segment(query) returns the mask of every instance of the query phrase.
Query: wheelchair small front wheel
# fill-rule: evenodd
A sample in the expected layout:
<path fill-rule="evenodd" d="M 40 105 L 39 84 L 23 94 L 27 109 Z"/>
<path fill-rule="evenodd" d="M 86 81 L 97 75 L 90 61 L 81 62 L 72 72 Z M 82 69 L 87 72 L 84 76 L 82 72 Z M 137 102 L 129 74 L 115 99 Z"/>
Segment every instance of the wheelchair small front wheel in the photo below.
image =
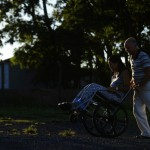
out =
<path fill-rule="evenodd" d="M 77 112 L 73 112 L 70 116 L 70 122 L 75 123 L 76 123 L 79 117 L 79 114 Z"/>

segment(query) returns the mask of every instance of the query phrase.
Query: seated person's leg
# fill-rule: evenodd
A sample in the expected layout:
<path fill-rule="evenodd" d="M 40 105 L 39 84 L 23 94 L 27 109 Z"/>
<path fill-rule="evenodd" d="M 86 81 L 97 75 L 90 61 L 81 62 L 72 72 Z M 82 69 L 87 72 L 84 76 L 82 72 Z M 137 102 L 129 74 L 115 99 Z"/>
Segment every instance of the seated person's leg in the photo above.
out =
<path fill-rule="evenodd" d="M 92 83 L 88 85 L 84 88 L 80 92 L 75 98 L 72 103 L 73 105 L 73 109 L 79 109 L 77 108 L 81 109 L 85 109 L 87 105 L 88 106 L 90 103 L 90 102 L 97 91 L 107 91 L 107 88 L 103 86 L 99 85 L 95 83 Z"/>
<path fill-rule="evenodd" d="M 103 86 L 95 83 L 90 83 L 92 84 L 89 84 L 82 89 L 74 99 L 71 104 L 71 102 L 66 102 L 60 103 L 58 104 L 61 109 L 63 110 L 67 110 L 84 109 L 88 104 L 89 106 L 90 102 L 94 96 L 96 92 L 100 92 L 102 95 L 108 99 L 113 100 L 119 101 L 121 98 L 121 94 L 117 95 L 113 93 L 108 92 L 106 87 Z"/>

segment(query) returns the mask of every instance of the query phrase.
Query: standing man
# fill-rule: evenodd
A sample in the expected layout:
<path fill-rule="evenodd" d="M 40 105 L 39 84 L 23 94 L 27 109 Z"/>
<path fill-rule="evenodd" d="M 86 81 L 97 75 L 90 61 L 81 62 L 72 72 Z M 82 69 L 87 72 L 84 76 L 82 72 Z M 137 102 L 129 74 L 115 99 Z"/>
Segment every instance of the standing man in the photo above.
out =
<path fill-rule="evenodd" d="M 150 59 L 148 55 L 138 47 L 136 39 L 132 37 L 129 37 L 124 43 L 125 51 L 128 52 L 131 57 L 130 59 L 132 74 L 131 86 L 135 88 L 133 100 L 133 113 L 135 117 L 139 130 L 140 128 L 141 134 L 137 136 L 136 137 L 136 138 L 141 139 L 150 139 L 150 127 L 147 119 L 146 110 L 146 106 L 150 112 Z"/>

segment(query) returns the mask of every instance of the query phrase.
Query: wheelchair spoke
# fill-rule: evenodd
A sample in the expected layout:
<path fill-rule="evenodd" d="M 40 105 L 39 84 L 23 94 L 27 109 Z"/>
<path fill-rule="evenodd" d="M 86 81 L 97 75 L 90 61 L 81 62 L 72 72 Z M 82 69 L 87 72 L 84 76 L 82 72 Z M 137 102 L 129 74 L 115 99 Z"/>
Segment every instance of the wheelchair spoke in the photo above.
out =
<path fill-rule="evenodd" d="M 88 108 L 82 115 L 83 124 L 87 132 L 91 134 L 91 135 L 98 136 L 96 137 L 100 136 L 100 135 L 95 128 L 95 127 L 93 123 L 93 113 L 95 109 L 96 106 L 94 105 L 90 105 L 92 106 Z"/>

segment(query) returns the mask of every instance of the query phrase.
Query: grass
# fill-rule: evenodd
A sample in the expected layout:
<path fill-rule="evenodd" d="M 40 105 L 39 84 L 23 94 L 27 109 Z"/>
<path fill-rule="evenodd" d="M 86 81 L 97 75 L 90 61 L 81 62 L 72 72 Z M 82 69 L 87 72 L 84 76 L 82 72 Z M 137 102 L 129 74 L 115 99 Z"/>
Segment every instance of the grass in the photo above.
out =
<path fill-rule="evenodd" d="M 31 91 L 28 95 L 26 92 L 6 91 L 0 91 L 0 117 L 6 118 L 10 117 L 11 118 L 15 117 L 16 118 L 21 118 L 24 120 L 26 120 L 26 118 L 31 120 L 35 120 L 45 122 L 51 122 L 69 120 L 69 115 L 58 108 L 57 104 L 51 93 L 47 92 L 41 93 L 41 91 L 33 92 Z M 132 100 L 130 99 L 126 101 L 125 100 L 124 106 L 127 111 L 128 115 L 130 120 L 134 120 L 134 117 L 132 111 Z M 51 98 L 53 101 L 50 100 L 48 101 L 43 98 L 45 95 Z M 36 93 L 36 97 L 34 96 Z M 0 122 L 2 121 L 0 118 Z"/>
<path fill-rule="evenodd" d="M 57 103 L 54 101 L 45 101 L 42 96 L 39 95 L 37 100 L 35 97 L 31 96 L 22 95 L 18 93 L 11 92 L 1 93 L 0 91 L 0 124 L 2 128 L 4 124 L 4 126 L 9 130 L 4 130 L 1 128 L 0 135 L 7 135 L 7 134 L 16 136 L 21 135 L 39 135 L 39 131 L 38 128 L 41 124 L 42 123 L 57 122 L 68 121 L 69 119 L 69 114 L 66 113 L 61 110 L 57 107 Z M 126 101 L 124 105 L 124 106 L 127 111 L 129 118 L 129 122 L 135 122 L 135 119 L 132 112 L 132 101 Z M 75 136 L 76 134 L 73 130 L 69 129 L 68 130 L 64 130 L 58 133 L 59 136 L 64 136 L 62 137 L 71 136 Z M 52 134 L 48 132 L 47 135 L 49 136 Z"/>
<path fill-rule="evenodd" d="M 54 122 L 60 122 L 70 119 L 68 118 L 68 114 L 64 113 L 60 108 L 59 109 L 56 102 L 46 101 L 45 100 L 41 94 L 36 97 L 32 96 L 33 93 L 26 95 L 26 93 L 21 93 L 14 91 L 0 91 L 0 126 L 1 130 L 0 131 L 0 135 L 23 136 L 21 135 L 30 136 L 35 136 L 39 134 L 40 133 L 41 135 L 41 132 L 39 128 L 40 127 L 47 123 Z M 50 137 L 50 132 L 49 135 Z"/>
<path fill-rule="evenodd" d="M 37 129 L 34 125 L 31 124 L 31 125 L 26 128 L 23 129 L 23 133 L 25 133 L 27 135 L 37 135 L 38 134 Z"/>
<path fill-rule="evenodd" d="M 33 93 L 26 95 L 28 94 L 25 94 L 13 91 L 0 91 L 0 104 L 1 102 L 0 109 L 0 116 L 9 118 L 7 117 L 23 118 L 27 118 L 49 122 L 54 121 L 63 121 L 68 119 L 67 117 L 68 115 L 58 108 L 57 104 L 56 102 L 46 101 L 43 98 L 43 96 L 39 95 L 37 97 L 33 97 Z M 41 100 L 40 98 L 41 96 Z"/>
<path fill-rule="evenodd" d="M 16 129 L 12 129 L 11 134 L 11 135 L 18 136 L 16 135 L 21 135 L 21 133 Z"/>
<path fill-rule="evenodd" d="M 72 130 L 70 129 L 68 130 L 66 130 L 59 132 L 59 135 L 65 137 L 71 136 L 75 136 L 76 133 Z"/>
<path fill-rule="evenodd" d="M 55 107 L 51 108 L 52 107 L 47 108 L 43 107 L 39 108 L 36 107 L 32 108 L 30 106 L 30 108 L 25 107 L 21 106 L 23 107 L 19 107 L 15 106 L 17 107 L 0 107 L 0 116 L 6 118 L 4 117 L 8 117 L 23 118 L 25 122 L 26 121 L 25 117 L 26 118 L 33 120 L 38 120 L 46 122 L 52 122 L 59 121 L 63 121 L 68 119 L 68 115 Z M 0 120 L 0 122 L 2 121 L 6 121 L 4 120 Z M 11 122 L 11 120 L 8 121 Z M 19 121 L 18 119 L 17 121 Z"/>
<path fill-rule="evenodd" d="M 33 122 L 33 121 L 25 119 L 15 119 L 8 117 L 9 118 L 4 117 L 6 118 L 1 117 L 0 119 L 0 123 L 8 123 L 6 124 L 11 125 L 11 123 L 29 123 Z"/>
<path fill-rule="evenodd" d="M 1 116 L 0 120 L 0 124 L 1 128 L 0 134 L 5 135 L 11 135 L 15 136 L 24 135 L 38 135 L 38 130 L 37 128 L 41 125 L 46 123 L 39 122 L 36 122 L 32 120 L 23 119 L 19 119 L 11 118 L 10 117 L 6 118 L 7 117 L 3 118 Z"/>

